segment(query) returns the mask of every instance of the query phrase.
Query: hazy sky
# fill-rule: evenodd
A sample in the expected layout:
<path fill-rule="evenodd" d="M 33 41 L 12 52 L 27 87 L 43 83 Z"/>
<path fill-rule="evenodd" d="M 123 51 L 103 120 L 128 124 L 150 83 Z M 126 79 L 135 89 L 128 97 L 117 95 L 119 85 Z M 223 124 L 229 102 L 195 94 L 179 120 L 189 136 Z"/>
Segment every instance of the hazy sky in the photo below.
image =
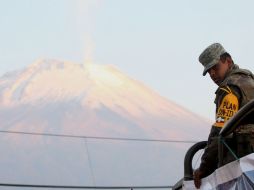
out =
<path fill-rule="evenodd" d="M 207 46 L 214 42 L 220 42 L 231 55 L 236 63 L 243 67 L 254 71 L 254 65 L 251 58 L 254 51 L 254 21 L 253 0 L 239 1 L 235 0 L 213 1 L 195 0 L 191 1 L 183 0 L 174 1 L 168 0 L 21 0 L 0 0 L 0 76 L 9 71 L 23 68 L 29 65 L 39 58 L 50 58 L 83 63 L 86 59 L 98 64 L 112 64 L 128 75 L 143 82 L 163 96 L 191 110 L 196 113 L 212 120 L 214 116 L 215 107 L 213 103 L 216 87 L 208 77 L 201 76 L 203 68 L 198 62 L 198 56 Z"/>

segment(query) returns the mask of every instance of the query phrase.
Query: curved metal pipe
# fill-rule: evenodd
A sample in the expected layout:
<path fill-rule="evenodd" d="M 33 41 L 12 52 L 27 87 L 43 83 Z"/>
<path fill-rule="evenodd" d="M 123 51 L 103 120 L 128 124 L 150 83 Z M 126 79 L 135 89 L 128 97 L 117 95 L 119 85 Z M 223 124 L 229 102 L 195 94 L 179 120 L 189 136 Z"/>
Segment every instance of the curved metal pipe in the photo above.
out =
<path fill-rule="evenodd" d="M 193 158 L 197 151 L 198 151 L 205 148 L 207 145 L 207 141 L 202 141 L 200 142 L 199 142 L 195 144 L 191 147 L 190 147 L 185 156 L 184 161 L 184 180 L 188 181 L 189 180 L 193 180 L 193 173 L 192 162 Z"/>

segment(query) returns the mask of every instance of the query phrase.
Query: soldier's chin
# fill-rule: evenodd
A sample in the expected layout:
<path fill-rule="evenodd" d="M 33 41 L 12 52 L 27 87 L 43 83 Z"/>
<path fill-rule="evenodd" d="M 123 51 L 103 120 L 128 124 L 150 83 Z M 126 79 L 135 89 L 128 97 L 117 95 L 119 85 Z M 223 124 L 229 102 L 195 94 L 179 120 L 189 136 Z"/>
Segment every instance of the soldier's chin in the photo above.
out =
<path fill-rule="evenodd" d="M 220 80 L 213 80 L 216 85 L 217 83 L 218 87 L 220 83 Z"/>

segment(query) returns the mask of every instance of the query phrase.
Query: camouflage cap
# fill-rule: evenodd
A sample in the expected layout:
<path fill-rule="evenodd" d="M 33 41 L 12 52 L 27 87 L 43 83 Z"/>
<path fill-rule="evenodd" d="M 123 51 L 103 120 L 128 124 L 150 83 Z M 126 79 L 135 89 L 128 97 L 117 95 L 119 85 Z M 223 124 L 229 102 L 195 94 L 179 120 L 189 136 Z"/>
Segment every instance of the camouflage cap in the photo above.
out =
<path fill-rule="evenodd" d="M 203 75 L 204 77 L 210 68 L 211 68 L 219 62 L 220 58 L 221 55 L 226 52 L 222 45 L 218 43 L 215 43 L 209 46 L 203 51 L 199 57 L 199 61 L 204 67 Z"/>

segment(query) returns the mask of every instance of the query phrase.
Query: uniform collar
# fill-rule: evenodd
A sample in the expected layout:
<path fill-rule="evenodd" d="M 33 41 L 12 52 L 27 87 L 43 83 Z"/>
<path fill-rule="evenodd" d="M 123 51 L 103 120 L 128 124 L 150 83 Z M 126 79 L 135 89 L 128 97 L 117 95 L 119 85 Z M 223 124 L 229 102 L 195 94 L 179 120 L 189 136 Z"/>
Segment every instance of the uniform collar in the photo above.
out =
<path fill-rule="evenodd" d="M 229 76 L 230 76 L 238 70 L 239 70 L 239 66 L 237 64 L 233 64 L 226 73 L 223 81 L 219 84 L 217 89 L 215 93 L 216 95 L 217 93 L 221 87 L 225 84 Z"/>

